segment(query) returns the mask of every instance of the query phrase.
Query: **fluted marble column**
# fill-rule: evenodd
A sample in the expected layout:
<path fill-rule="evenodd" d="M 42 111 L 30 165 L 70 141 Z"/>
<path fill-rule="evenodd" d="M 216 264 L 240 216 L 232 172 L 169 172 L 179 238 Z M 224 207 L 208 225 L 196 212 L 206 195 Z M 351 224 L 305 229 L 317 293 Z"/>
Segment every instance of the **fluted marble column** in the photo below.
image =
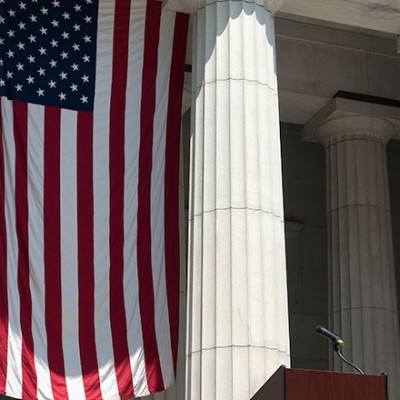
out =
<path fill-rule="evenodd" d="M 280 145 L 275 50 L 274 25 L 271 13 L 263 2 L 247 1 L 208 1 L 198 9 L 194 19 L 193 89 L 192 118 L 189 247 L 187 362 L 186 400 L 248 400 L 281 364 L 289 365 L 289 343 Z"/>
<path fill-rule="evenodd" d="M 358 115 L 337 116 L 324 122 L 316 129 L 316 136 L 325 144 L 327 161 L 327 193 L 329 252 L 330 306 L 331 328 L 345 339 L 344 355 L 365 370 L 366 374 L 380 374 L 386 371 L 389 375 L 391 399 L 398 399 L 400 395 L 400 369 L 399 330 L 393 250 L 386 153 L 386 144 L 394 132 L 394 126 L 389 120 L 374 116 Z M 335 356 L 334 365 L 336 370 L 351 371 Z"/>

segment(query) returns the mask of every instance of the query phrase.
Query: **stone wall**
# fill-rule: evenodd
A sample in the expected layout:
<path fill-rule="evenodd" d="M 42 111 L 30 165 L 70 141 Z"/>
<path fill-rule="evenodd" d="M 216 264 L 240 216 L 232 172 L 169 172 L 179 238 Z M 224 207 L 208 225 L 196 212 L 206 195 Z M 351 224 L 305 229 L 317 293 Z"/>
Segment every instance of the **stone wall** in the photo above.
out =
<path fill-rule="evenodd" d="M 400 308 L 400 181 L 399 177 L 400 171 L 400 140 L 393 140 L 388 143 L 387 149 L 389 182 L 392 216 L 393 242 L 395 261 L 396 268 L 397 288 L 399 310 Z"/>
<path fill-rule="evenodd" d="M 328 344 L 326 340 L 318 335 L 314 329 L 316 325 L 327 325 L 328 301 L 326 240 L 325 157 L 324 147 L 320 144 L 304 142 L 300 139 L 300 126 L 282 123 L 281 130 L 285 216 L 287 269 L 288 279 L 291 351 L 292 367 L 297 368 L 320 369 L 328 369 Z"/>

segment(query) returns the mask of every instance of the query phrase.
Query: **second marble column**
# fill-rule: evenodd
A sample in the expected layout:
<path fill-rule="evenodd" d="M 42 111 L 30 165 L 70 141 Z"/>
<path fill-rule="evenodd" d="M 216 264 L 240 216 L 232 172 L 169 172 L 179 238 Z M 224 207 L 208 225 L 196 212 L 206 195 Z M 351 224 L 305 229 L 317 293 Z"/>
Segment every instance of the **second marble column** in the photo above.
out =
<path fill-rule="evenodd" d="M 399 398 L 400 367 L 399 332 L 395 272 L 393 254 L 391 219 L 386 155 L 386 144 L 394 132 L 393 124 L 382 118 L 363 115 L 349 115 L 325 121 L 316 130 L 317 137 L 325 144 L 327 163 L 327 199 L 329 250 L 330 308 L 331 328 L 343 337 L 346 343 L 344 350 L 345 356 L 364 369 L 367 374 L 380 374 L 385 371 L 389 374 L 390 392 L 393 399 Z M 335 356 L 334 361 L 336 370 L 352 371 Z"/>

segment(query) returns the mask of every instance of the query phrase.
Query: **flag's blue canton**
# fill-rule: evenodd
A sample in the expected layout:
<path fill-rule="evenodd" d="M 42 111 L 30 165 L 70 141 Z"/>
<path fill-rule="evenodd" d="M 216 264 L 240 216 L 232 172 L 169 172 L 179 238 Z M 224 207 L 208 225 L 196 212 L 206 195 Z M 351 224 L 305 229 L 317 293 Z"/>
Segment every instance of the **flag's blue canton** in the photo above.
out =
<path fill-rule="evenodd" d="M 83 111 L 92 111 L 94 99 L 96 41 L 98 0 L 0 0 L 0 96 L 22 101 Z"/>

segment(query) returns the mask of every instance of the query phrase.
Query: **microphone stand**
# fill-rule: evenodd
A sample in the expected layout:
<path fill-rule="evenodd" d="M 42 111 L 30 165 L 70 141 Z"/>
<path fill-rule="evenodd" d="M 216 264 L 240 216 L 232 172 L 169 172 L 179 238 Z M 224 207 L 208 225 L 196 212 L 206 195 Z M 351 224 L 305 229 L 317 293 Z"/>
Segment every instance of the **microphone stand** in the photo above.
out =
<path fill-rule="evenodd" d="M 360 374 L 365 375 L 365 374 L 362 369 L 357 366 L 346 359 L 344 357 L 340 351 L 338 343 L 334 343 L 333 346 L 334 351 L 338 354 L 339 358 L 344 362 L 359 372 Z"/>

